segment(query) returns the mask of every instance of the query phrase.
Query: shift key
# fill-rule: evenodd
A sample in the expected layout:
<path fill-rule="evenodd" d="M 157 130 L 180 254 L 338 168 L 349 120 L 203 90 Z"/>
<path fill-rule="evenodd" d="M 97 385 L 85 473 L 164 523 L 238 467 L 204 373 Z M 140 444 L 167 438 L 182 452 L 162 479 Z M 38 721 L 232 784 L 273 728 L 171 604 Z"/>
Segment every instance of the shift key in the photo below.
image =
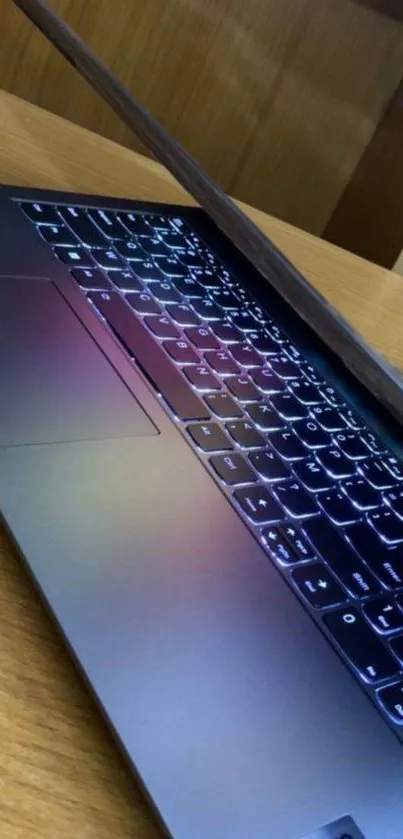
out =
<path fill-rule="evenodd" d="M 206 420 L 210 418 L 210 411 L 182 376 L 175 364 L 171 361 L 134 312 L 116 292 L 105 293 L 99 292 L 90 292 L 88 296 L 99 310 L 130 354 L 136 360 L 156 389 L 165 399 L 173 411 L 180 420 Z"/>
<path fill-rule="evenodd" d="M 352 549 L 343 536 L 325 519 L 321 517 L 302 523 L 306 535 L 317 552 L 353 596 L 360 598 L 380 593 L 381 588 L 379 582 Z"/>

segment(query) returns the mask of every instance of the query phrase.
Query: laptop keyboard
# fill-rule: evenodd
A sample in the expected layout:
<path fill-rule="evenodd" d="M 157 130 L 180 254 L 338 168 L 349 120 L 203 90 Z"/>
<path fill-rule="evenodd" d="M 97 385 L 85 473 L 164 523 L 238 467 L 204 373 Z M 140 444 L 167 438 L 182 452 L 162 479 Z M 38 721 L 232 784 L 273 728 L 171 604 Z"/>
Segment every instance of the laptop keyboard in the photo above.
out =
<path fill-rule="evenodd" d="M 237 511 L 252 530 L 263 548 L 316 618 L 324 632 L 370 691 L 379 708 L 395 723 L 403 725 L 403 466 L 305 357 L 300 350 L 181 217 L 23 202 L 21 207 L 59 259 L 66 264 L 88 300 L 150 380 L 169 411 Z"/>

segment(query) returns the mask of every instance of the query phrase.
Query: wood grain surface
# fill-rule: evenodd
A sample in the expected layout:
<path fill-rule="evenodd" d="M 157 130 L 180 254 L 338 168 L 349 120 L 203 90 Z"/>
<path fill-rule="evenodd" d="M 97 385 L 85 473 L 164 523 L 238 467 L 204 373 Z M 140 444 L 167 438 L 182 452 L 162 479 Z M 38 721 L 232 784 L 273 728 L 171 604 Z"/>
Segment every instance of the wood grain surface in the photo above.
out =
<path fill-rule="evenodd" d="M 162 836 L 133 782 L 92 701 L 79 678 L 4 534 L 0 533 L 0 791 L 1 799 L 0 838 L 7 839 L 156 839 Z M 173 179 L 156 164 L 4 93 L 0 93 L 0 182 L 183 203 L 192 203 Z M 365 337 L 395 363 L 403 367 L 403 286 L 401 278 L 252 209 L 249 213 L 317 287 L 321 289 Z"/>
<path fill-rule="evenodd" d="M 50 4 L 66 19 L 140 99 L 191 152 L 225 189 L 246 201 L 310 231 L 321 234 L 403 74 L 403 28 L 400 21 L 380 9 L 385 0 L 378 0 L 376 8 L 365 0 L 247 0 L 71 0 L 50 0 Z M 131 147 L 134 140 L 108 109 L 19 14 L 9 0 L 0 0 L 2 47 L 0 53 L 0 86 Z"/>

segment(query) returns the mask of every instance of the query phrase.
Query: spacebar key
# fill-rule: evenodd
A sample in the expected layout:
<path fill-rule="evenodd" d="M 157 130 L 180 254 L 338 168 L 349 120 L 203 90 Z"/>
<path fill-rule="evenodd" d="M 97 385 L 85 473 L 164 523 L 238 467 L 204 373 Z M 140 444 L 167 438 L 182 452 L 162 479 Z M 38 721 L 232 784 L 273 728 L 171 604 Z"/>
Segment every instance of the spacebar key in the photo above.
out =
<path fill-rule="evenodd" d="M 109 293 L 91 292 L 88 296 L 107 321 L 112 329 L 138 363 L 155 387 L 162 395 L 178 418 L 182 420 L 205 420 L 210 418 L 210 413 L 202 401 L 182 377 L 179 371 L 145 327 L 140 320 L 126 304 L 119 294 L 114 292 Z"/>
<path fill-rule="evenodd" d="M 341 610 L 336 610 L 329 613 L 324 617 L 324 622 L 329 631 L 350 661 L 367 681 L 373 682 L 395 676 L 400 668 L 395 659 L 370 627 L 366 621 L 356 609 L 347 607 Z"/>

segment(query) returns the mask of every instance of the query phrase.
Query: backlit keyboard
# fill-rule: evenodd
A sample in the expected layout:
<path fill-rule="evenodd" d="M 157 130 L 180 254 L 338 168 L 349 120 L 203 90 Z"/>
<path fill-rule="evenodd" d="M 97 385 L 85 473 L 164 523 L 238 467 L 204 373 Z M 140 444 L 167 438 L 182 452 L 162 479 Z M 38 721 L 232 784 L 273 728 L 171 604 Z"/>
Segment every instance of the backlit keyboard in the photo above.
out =
<path fill-rule="evenodd" d="M 172 216 L 23 202 L 21 207 L 56 255 L 67 267 L 87 298 L 149 380 L 179 427 L 261 545 L 380 707 L 395 724 L 403 724 L 403 466 L 330 383 L 326 382 L 300 349 L 182 218 Z"/>

